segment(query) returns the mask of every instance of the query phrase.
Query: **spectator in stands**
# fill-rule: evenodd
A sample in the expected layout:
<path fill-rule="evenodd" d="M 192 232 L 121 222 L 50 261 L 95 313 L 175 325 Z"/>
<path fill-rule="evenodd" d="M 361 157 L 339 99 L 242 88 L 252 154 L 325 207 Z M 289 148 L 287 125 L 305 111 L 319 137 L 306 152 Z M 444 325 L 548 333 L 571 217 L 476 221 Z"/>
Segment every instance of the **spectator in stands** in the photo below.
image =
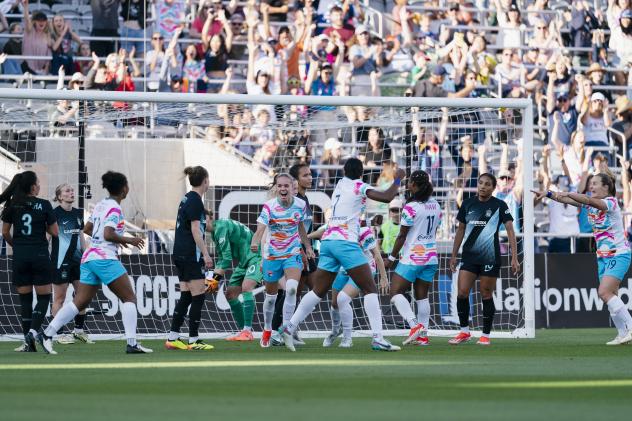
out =
<path fill-rule="evenodd" d="M 349 54 L 349 58 L 352 64 L 352 75 L 350 96 L 372 96 L 371 74 L 378 71 L 377 64 L 377 59 L 376 48 L 370 44 L 371 36 L 367 27 L 363 25 L 358 25 L 355 30 L 355 34 L 357 38 L 357 43 L 350 48 Z M 379 96 L 379 91 L 374 95 Z"/>
<path fill-rule="evenodd" d="M 520 11 L 516 3 L 512 2 L 508 7 L 504 7 L 501 3 L 501 0 L 492 0 L 493 3 L 497 12 L 498 27 L 503 28 L 498 32 L 497 41 L 497 45 L 507 48 L 518 48 L 522 46 L 522 29 L 524 29 L 524 25 L 522 24 Z"/>
<path fill-rule="evenodd" d="M 277 66 L 276 56 L 274 51 L 268 43 L 264 43 L 258 46 L 254 43 L 255 38 L 254 34 L 255 28 L 258 24 L 258 19 L 252 17 L 247 20 L 249 35 L 248 34 L 249 43 L 248 47 L 249 53 L 246 88 L 249 95 L 270 95 L 274 93 L 279 93 L 279 89 L 276 83 L 279 79 L 279 73 L 280 65 Z M 277 121 L 274 105 L 258 105 L 253 112 L 257 115 L 257 110 L 263 108 L 267 109 L 271 124 Z M 257 61 L 258 54 L 260 60 Z"/>
<path fill-rule="evenodd" d="M 146 50 L 145 46 L 146 28 L 147 24 L 146 19 L 147 19 L 146 0 L 123 0 L 121 7 L 121 11 L 120 15 L 123 21 L 121 29 L 121 39 L 122 37 L 121 47 L 128 51 L 135 47 L 136 53 L 142 55 Z M 139 40 L 130 41 L 129 38 L 135 38 Z"/>
<path fill-rule="evenodd" d="M 608 138 L 607 129 L 611 124 L 611 118 L 608 109 L 608 105 L 606 99 L 603 94 L 599 92 L 592 93 L 589 105 L 585 106 L 578 120 L 581 122 L 587 146 L 608 147 Z"/>
<path fill-rule="evenodd" d="M 343 21 L 343 12 L 341 6 L 335 5 L 330 9 L 329 14 L 329 20 L 332 25 L 328 27 L 322 32 L 326 35 L 331 38 L 332 32 L 336 32 L 340 37 L 345 45 L 349 46 L 351 41 L 354 36 L 355 32 L 354 27 L 346 22 Z"/>
<path fill-rule="evenodd" d="M 230 58 L 234 60 L 243 60 L 247 59 L 247 28 L 245 24 L 245 19 L 243 15 L 239 13 L 236 13 L 230 16 L 230 22 L 233 34 L 233 45 L 231 49 Z"/>
<path fill-rule="evenodd" d="M 527 21 L 529 25 L 533 27 L 537 27 L 538 23 L 543 21 L 545 25 L 550 24 L 553 15 L 549 13 L 545 13 L 550 9 L 548 0 L 535 0 L 534 3 L 527 6 Z"/>
<path fill-rule="evenodd" d="M 611 28 L 610 42 L 609 46 L 615 53 L 612 63 L 613 66 L 621 68 L 632 65 L 632 10 L 629 8 L 622 11 L 618 20 L 618 24 Z M 625 84 L 625 78 L 623 72 L 617 72 L 617 78 L 620 84 Z"/>
<path fill-rule="evenodd" d="M 193 44 L 189 44 L 186 48 L 184 62 L 182 72 L 186 92 L 206 92 L 206 85 L 205 81 L 206 77 L 205 63 L 198 59 L 196 46 Z M 231 70 L 231 77 L 232 75 L 232 70 L 231 69 L 226 69 L 226 73 Z"/>
<path fill-rule="evenodd" d="M 154 32 L 151 39 L 151 45 L 152 49 L 147 52 L 145 56 L 144 68 L 144 72 L 147 82 L 147 89 L 151 91 L 158 91 L 160 83 L 160 71 L 162 67 L 162 64 L 165 59 L 164 36 L 159 32 Z"/>
<path fill-rule="evenodd" d="M 112 39 L 118 37 L 118 13 L 120 0 L 91 0 L 92 20 L 92 27 L 91 36 L 108 38 Z M 115 44 L 113 40 L 94 40 L 90 42 L 91 50 L 96 53 L 98 57 L 103 57 L 115 51 Z"/>
<path fill-rule="evenodd" d="M 616 119 L 611 127 L 612 131 L 608 133 L 614 141 L 614 144 L 617 146 L 618 154 L 625 157 L 630 157 L 632 148 L 632 102 L 626 95 L 620 95 L 615 102 L 616 110 Z"/>
<path fill-rule="evenodd" d="M 172 37 L 178 29 L 182 29 L 185 24 L 185 17 L 187 5 L 185 1 L 175 0 L 158 0 L 154 3 L 155 11 L 153 15 L 155 19 L 155 31 L 159 33 L 165 40 L 171 40 Z"/>
<path fill-rule="evenodd" d="M 320 65 L 312 57 L 308 76 L 305 85 L 305 94 L 317 96 L 330 96 L 339 95 L 336 89 L 335 76 L 335 69 L 331 64 L 327 63 Z M 336 107 L 325 106 L 323 107 L 318 107 L 312 110 L 314 121 L 322 123 L 328 121 L 337 121 Z M 314 130 L 313 135 L 314 141 L 323 144 L 327 138 L 335 138 L 337 135 L 337 129 L 333 127 L 332 128 L 320 130 Z M 336 66 L 336 69 L 340 67 Z"/>
<path fill-rule="evenodd" d="M 210 27 L 213 22 L 212 14 L 208 14 L 202 33 L 202 42 L 204 53 L 204 65 L 207 79 L 216 79 L 223 80 L 228 66 L 229 55 L 232 48 L 233 38 L 232 28 L 223 10 L 218 11 L 218 19 L 223 26 L 225 36 L 219 33 L 213 35 L 209 35 Z M 208 82 L 206 90 L 211 93 L 216 93 L 222 86 L 222 82 Z"/>
<path fill-rule="evenodd" d="M 10 25 L 9 24 L 6 18 L 2 12 L 0 10 L 0 33 L 2 33 L 9 30 Z"/>
<path fill-rule="evenodd" d="M 8 40 L 3 47 L 3 53 L 7 55 L 22 55 L 22 40 L 23 28 L 22 24 L 18 22 L 10 23 L 9 33 L 13 35 L 19 35 L 19 37 L 13 37 Z M 17 75 L 23 73 L 23 67 L 24 63 L 22 60 L 10 59 L 6 59 L 2 67 L 2 73 L 5 74 Z"/>
<path fill-rule="evenodd" d="M 203 39 L 203 35 L 206 31 L 206 37 L 221 34 L 224 27 L 223 19 L 227 19 L 231 18 L 237 7 L 236 1 L 231 1 L 225 10 L 221 0 L 207 0 L 200 2 L 200 6 L 197 15 L 191 24 L 189 35 L 192 38 Z M 197 45 L 199 55 L 202 56 L 204 55 L 203 43 Z M 210 17 L 211 22 L 209 26 L 205 26 Z M 242 20 L 243 23 L 243 15 Z"/>
<path fill-rule="evenodd" d="M 60 66 L 65 66 L 63 67 L 70 70 L 74 69 L 72 42 L 79 44 L 82 42 L 80 37 L 72 30 L 70 21 L 66 21 L 62 14 L 58 14 L 53 17 L 51 34 L 53 43 L 52 46 L 52 51 L 51 74 L 57 74 Z"/>
<path fill-rule="evenodd" d="M 507 97 L 510 93 L 513 90 L 521 87 L 521 76 L 522 70 L 513 60 L 514 53 L 512 49 L 503 49 L 500 62 L 495 68 L 495 78 L 501 91 L 502 97 Z"/>
<path fill-rule="evenodd" d="M 446 71 L 443 65 L 436 65 L 432 71 L 430 78 L 418 81 L 415 85 L 414 90 L 415 97 L 442 97 L 461 98 L 468 97 L 476 87 L 476 81 L 466 80 L 466 84 L 464 88 L 456 92 L 448 92 L 443 88 L 444 78 L 446 74 Z"/>
<path fill-rule="evenodd" d="M 474 152 L 474 146 L 470 136 L 464 136 L 461 140 L 460 155 L 456 161 L 457 169 L 459 172 L 456 178 L 453 180 L 454 186 L 457 190 L 457 195 L 456 202 L 459 209 L 463 201 L 476 194 L 475 190 L 478 182 L 478 177 L 482 172 L 473 164 Z M 479 162 L 484 160 L 479 160 Z"/>
<path fill-rule="evenodd" d="M 400 228 L 401 211 L 403 206 L 402 199 L 396 198 L 389 203 L 388 210 L 388 218 L 380 225 L 378 235 L 378 243 L 381 249 L 385 254 L 389 255 L 392 250 Z"/>
<path fill-rule="evenodd" d="M 554 82 L 554 77 L 550 76 L 548 80 L 546 105 L 546 109 L 548 117 L 548 122 L 547 127 L 550 133 L 552 131 L 554 114 L 559 113 L 561 122 L 559 134 L 559 141 L 565 145 L 571 144 L 571 136 L 577 129 L 579 118 L 579 113 L 577 109 L 571 105 L 569 92 L 565 91 L 560 91 L 556 93 Z"/>
<path fill-rule="evenodd" d="M 340 166 L 340 168 L 327 168 L 322 170 L 320 174 L 319 187 L 325 187 L 327 188 L 335 186 L 338 181 L 342 179 L 343 175 L 341 167 L 343 163 L 342 158 L 342 143 L 335 138 L 328 138 L 324 144 L 324 151 L 321 160 L 321 165 L 332 166 Z"/>
<path fill-rule="evenodd" d="M 366 180 L 369 184 L 375 184 L 380 173 L 375 167 L 381 167 L 384 161 L 391 159 L 392 153 L 390 146 L 386 144 L 383 131 L 380 127 L 371 127 L 368 131 L 368 142 L 365 146 L 364 150 L 359 157 L 364 164 Z"/>
<path fill-rule="evenodd" d="M 79 72 L 86 76 L 91 66 L 91 62 L 86 60 L 77 60 L 74 64 L 74 68 L 75 72 Z M 92 52 L 90 49 L 89 43 L 83 42 L 77 48 L 76 56 L 80 58 L 88 58 L 92 56 Z"/>
<path fill-rule="evenodd" d="M 51 52 L 52 40 L 50 35 L 50 31 L 48 19 L 45 14 L 39 11 L 34 12 L 32 16 L 29 13 L 29 5 L 28 0 L 23 0 L 24 18 L 24 35 L 22 49 L 23 54 L 27 56 L 38 56 L 51 57 Z M 50 67 L 50 59 L 31 59 L 26 61 L 23 70 L 38 75 L 45 75 L 49 73 Z"/>
<path fill-rule="evenodd" d="M 539 18 L 535 20 L 534 26 L 535 30 L 533 35 L 529 40 L 527 44 L 530 47 L 537 47 L 541 49 L 544 55 L 549 56 L 549 49 L 557 49 L 564 44 L 562 41 L 558 26 L 558 21 L 554 21 L 551 25 L 553 30 L 550 31 L 545 19 Z"/>

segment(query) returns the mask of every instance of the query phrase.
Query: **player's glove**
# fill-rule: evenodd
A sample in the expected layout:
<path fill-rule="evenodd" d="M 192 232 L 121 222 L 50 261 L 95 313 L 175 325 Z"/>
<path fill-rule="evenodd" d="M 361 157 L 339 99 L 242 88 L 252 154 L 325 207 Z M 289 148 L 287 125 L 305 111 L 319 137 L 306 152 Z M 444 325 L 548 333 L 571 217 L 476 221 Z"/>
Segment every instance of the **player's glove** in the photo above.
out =
<path fill-rule="evenodd" d="M 219 282 L 223 279 L 223 275 L 217 274 L 212 271 L 210 271 L 206 273 L 205 281 L 206 289 L 206 293 L 216 293 L 219 287 Z"/>

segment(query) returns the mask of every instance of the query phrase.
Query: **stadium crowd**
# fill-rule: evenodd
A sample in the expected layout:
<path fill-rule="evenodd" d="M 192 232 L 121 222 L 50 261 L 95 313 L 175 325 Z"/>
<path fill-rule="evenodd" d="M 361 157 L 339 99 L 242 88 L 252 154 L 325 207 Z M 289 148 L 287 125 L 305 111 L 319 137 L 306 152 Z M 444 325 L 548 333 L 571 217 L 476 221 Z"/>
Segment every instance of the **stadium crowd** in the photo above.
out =
<path fill-rule="evenodd" d="M 632 212 L 629 153 L 632 137 L 632 12 L 630 0 L 564 1 L 534 0 L 423 1 L 297 0 L 228 1 L 216 0 L 93 0 L 64 5 L 56 2 L 29 4 L 28 0 L 6 0 L 0 3 L 1 76 L 12 83 L 11 75 L 59 76 L 58 88 L 103 90 L 302 95 L 530 98 L 534 101 L 537 159 L 541 160 L 537 178 L 552 189 L 585 191 L 588 177 L 599 169 L 609 171 L 621 180 L 625 211 Z M 318 164 L 318 187 L 329 188 L 341 177 L 340 165 L 349 153 L 357 153 L 369 169 L 369 181 L 379 186 L 391 183 L 396 166 L 403 164 L 400 144 L 412 144 L 412 165 L 430 172 L 436 187 L 457 187 L 457 204 L 470 194 L 478 174 L 490 169 L 501 180 L 497 191 L 519 214 L 522 194 L 520 183 L 521 132 L 502 131 L 492 136 L 474 129 L 467 131 L 450 129 L 451 118 L 425 125 L 412 109 L 412 128 L 400 131 L 368 125 L 353 135 L 349 129 L 285 130 L 281 128 L 304 120 L 327 121 L 339 117 L 333 107 L 281 109 L 273 106 L 217 108 L 225 125 L 209 129 L 210 137 L 231 147 L 265 167 L 286 168 L 298 161 Z M 570 235 L 589 230 L 585 217 L 564 205 L 550 203 L 546 231 Z M 77 108 L 71 103 L 58 104 L 54 123 L 64 125 L 76 118 Z M 372 109 L 346 106 L 343 117 L 350 123 L 370 120 Z M 550 251 L 569 251 L 569 238 L 551 239 Z M 464 117 L 473 123 L 486 123 L 488 118 L 474 112 Z M 376 205 L 386 218 L 402 206 Z M 521 116 L 504 114 L 500 121 L 517 124 Z M 448 177 L 445 167 L 456 167 L 456 175 Z"/>

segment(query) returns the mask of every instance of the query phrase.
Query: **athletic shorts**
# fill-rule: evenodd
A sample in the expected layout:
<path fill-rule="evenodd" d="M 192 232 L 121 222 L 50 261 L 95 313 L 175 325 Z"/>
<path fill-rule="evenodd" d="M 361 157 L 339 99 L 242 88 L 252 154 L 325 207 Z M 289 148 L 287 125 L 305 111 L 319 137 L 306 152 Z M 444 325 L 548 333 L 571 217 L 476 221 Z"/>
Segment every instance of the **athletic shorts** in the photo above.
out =
<path fill-rule="evenodd" d="M 243 264 L 234 269 L 228 283 L 229 286 L 241 286 L 245 279 L 249 279 L 254 281 L 258 284 L 262 282 L 263 276 L 261 268 L 261 257 L 259 253 L 251 253 Z"/>
<path fill-rule="evenodd" d="M 51 261 L 47 248 L 42 250 L 18 255 L 14 254 L 12 262 L 13 283 L 16 287 L 32 285 L 37 286 L 51 284 L 55 277 L 55 270 Z"/>
<path fill-rule="evenodd" d="M 95 286 L 102 284 L 106 286 L 120 277 L 127 274 L 127 271 L 119 260 L 109 259 L 104 259 L 102 260 L 93 260 L 82 263 L 80 269 L 80 282 L 84 284 Z"/>
<path fill-rule="evenodd" d="M 67 284 L 80 279 L 80 263 L 73 262 L 62 264 L 60 268 L 56 269 L 56 275 L 54 279 L 53 278 L 53 283 L 57 285 L 63 284 Z"/>
<path fill-rule="evenodd" d="M 421 280 L 425 282 L 431 283 L 433 280 L 438 268 L 438 264 L 426 265 L 418 265 L 404 264 L 400 262 L 397 266 L 395 272 L 404 279 L 409 282 L 414 283 L 417 279 Z"/>
<path fill-rule="evenodd" d="M 316 271 L 318 263 L 318 259 L 316 258 L 310 262 L 307 258 L 305 254 L 305 248 L 306 247 L 302 246 L 303 253 L 302 256 L 304 265 L 303 267 L 302 276 L 307 276 L 312 273 Z"/>
<path fill-rule="evenodd" d="M 627 273 L 631 262 L 631 254 L 629 253 L 607 257 L 597 257 L 599 282 L 605 276 L 610 276 L 622 281 Z"/>
<path fill-rule="evenodd" d="M 300 254 L 294 255 L 284 259 L 273 260 L 263 259 L 263 278 L 265 282 L 278 282 L 280 278 L 284 276 L 284 270 L 294 268 L 301 270 L 303 269 L 303 262 Z"/>
<path fill-rule="evenodd" d="M 349 270 L 364 264 L 368 264 L 367 258 L 364 254 L 359 244 L 355 242 L 340 240 L 326 240 L 321 242 L 320 252 L 318 266 L 319 269 L 333 273 L 337 273 L 341 267 L 345 270 Z"/>
<path fill-rule="evenodd" d="M 196 261 L 195 259 L 186 257 L 174 256 L 173 258 L 173 262 L 176 267 L 178 277 L 180 282 L 188 282 L 192 280 L 203 280 L 205 277 L 204 269 L 204 265 L 202 261 Z"/>
<path fill-rule="evenodd" d="M 465 262 L 461 262 L 460 270 L 464 270 L 475 274 L 480 276 L 491 277 L 499 277 L 500 273 L 500 265 L 495 265 L 497 264 L 492 265 L 474 264 Z"/>

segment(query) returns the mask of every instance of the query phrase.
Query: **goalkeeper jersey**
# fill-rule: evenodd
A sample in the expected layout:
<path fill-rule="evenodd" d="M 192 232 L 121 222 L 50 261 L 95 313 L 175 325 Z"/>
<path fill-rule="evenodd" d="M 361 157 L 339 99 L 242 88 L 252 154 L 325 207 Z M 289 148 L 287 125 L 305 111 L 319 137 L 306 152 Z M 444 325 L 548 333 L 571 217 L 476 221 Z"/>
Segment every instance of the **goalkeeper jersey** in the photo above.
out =
<path fill-rule="evenodd" d="M 212 239 L 215 245 L 216 253 L 216 262 L 215 267 L 219 269 L 231 269 L 233 260 L 237 260 L 239 263 L 245 262 L 250 252 L 250 246 L 253 234 L 248 227 L 241 223 L 230 219 L 219 219 L 213 222 L 213 228 Z"/>

